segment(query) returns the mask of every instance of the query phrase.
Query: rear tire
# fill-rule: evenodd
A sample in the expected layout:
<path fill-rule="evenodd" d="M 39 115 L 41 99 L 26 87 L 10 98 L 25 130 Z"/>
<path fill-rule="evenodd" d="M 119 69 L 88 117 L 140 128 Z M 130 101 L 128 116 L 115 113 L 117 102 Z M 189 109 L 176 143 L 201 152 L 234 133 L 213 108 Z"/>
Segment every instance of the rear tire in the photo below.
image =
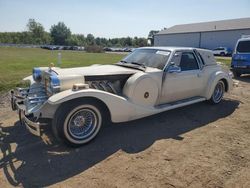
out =
<path fill-rule="evenodd" d="M 53 120 L 52 127 L 53 132 L 56 138 L 60 141 L 62 141 L 68 145 L 76 147 L 80 146 L 89 142 L 94 139 L 99 132 L 101 127 L 103 123 L 103 114 L 102 110 L 103 110 L 102 106 L 95 101 L 89 100 L 78 100 L 74 101 L 71 101 L 61 105 L 57 111 Z"/>
<path fill-rule="evenodd" d="M 233 71 L 234 78 L 237 78 L 241 76 L 241 73 L 237 72 L 238 71 Z"/>
<path fill-rule="evenodd" d="M 219 104 L 221 101 L 224 95 L 225 91 L 225 85 L 223 81 L 221 79 L 216 85 L 213 93 L 209 101 L 212 104 Z"/>
<path fill-rule="evenodd" d="M 225 56 L 226 55 L 225 52 L 221 52 L 220 55 L 221 56 Z"/>

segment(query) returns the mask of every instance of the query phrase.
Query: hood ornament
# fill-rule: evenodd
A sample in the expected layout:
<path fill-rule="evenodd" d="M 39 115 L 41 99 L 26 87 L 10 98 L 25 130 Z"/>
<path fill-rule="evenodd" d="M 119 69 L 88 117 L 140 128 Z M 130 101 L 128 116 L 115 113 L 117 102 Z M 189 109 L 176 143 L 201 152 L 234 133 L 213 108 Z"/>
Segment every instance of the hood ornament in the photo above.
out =
<path fill-rule="evenodd" d="M 55 67 L 53 62 L 51 62 L 49 66 L 49 71 L 51 71 L 53 67 Z"/>

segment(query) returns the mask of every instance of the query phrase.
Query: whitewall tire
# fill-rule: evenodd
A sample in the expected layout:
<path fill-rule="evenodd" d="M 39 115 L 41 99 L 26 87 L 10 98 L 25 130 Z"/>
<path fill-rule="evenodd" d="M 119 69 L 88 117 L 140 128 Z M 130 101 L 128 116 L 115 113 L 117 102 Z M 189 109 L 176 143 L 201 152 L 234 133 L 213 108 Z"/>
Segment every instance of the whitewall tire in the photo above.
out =
<path fill-rule="evenodd" d="M 101 127 L 103 123 L 102 107 L 98 103 L 91 101 L 85 101 L 79 104 L 79 102 L 73 101 L 73 103 L 63 104 L 58 110 L 55 115 L 55 119 L 52 126 L 55 136 L 61 140 L 72 146 L 80 146 L 89 142 L 94 139 L 99 132 Z"/>

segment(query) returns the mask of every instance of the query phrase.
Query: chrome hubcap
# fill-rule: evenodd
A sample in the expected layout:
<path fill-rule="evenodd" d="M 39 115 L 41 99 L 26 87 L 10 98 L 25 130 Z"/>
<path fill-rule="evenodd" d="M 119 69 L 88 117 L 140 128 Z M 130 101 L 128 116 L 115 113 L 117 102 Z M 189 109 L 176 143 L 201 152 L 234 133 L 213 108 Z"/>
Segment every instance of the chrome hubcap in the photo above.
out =
<path fill-rule="evenodd" d="M 222 99 L 224 92 L 224 87 L 222 83 L 218 83 L 215 88 L 213 95 L 213 98 L 214 102 L 218 103 Z"/>
<path fill-rule="evenodd" d="M 90 136 L 95 130 L 97 126 L 97 117 L 94 111 L 90 109 L 82 109 L 77 111 L 70 117 L 68 125 L 68 129 L 71 136 L 77 139 L 84 139 Z"/>

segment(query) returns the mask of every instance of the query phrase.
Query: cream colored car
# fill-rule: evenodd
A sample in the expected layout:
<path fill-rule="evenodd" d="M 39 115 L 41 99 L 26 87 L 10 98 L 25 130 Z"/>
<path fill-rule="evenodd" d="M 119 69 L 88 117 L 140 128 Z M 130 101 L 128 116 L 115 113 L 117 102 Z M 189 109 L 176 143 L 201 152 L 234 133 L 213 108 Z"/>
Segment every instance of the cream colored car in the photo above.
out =
<path fill-rule="evenodd" d="M 124 122 L 141 118 L 169 110 L 207 100 L 213 104 L 217 104 L 222 100 L 224 93 L 230 91 L 232 84 L 232 74 L 217 64 L 211 51 L 201 49 L 174 47 L 146 47 L 137 49 L 131 53 L 118 63 L 109 65 L 94 65 L 86 67 L 74 68 L 42 67 L 33 69 L 33 75 L 24 80 L 30 80 L 31 84 L 29 88 L 18 88 L 11 92 L 12 96 L 11 104 L 13 109 L 18 111 L 21 122 L 26 125 L 30 132 L 38 136 L 42 135 L 43 126 L 51 126 L 55 136 L 66 143 L 78 146 L 86 143 L 92 140 L 97 134 L 103 124 L 111 121 L 115 123 Z"/>

